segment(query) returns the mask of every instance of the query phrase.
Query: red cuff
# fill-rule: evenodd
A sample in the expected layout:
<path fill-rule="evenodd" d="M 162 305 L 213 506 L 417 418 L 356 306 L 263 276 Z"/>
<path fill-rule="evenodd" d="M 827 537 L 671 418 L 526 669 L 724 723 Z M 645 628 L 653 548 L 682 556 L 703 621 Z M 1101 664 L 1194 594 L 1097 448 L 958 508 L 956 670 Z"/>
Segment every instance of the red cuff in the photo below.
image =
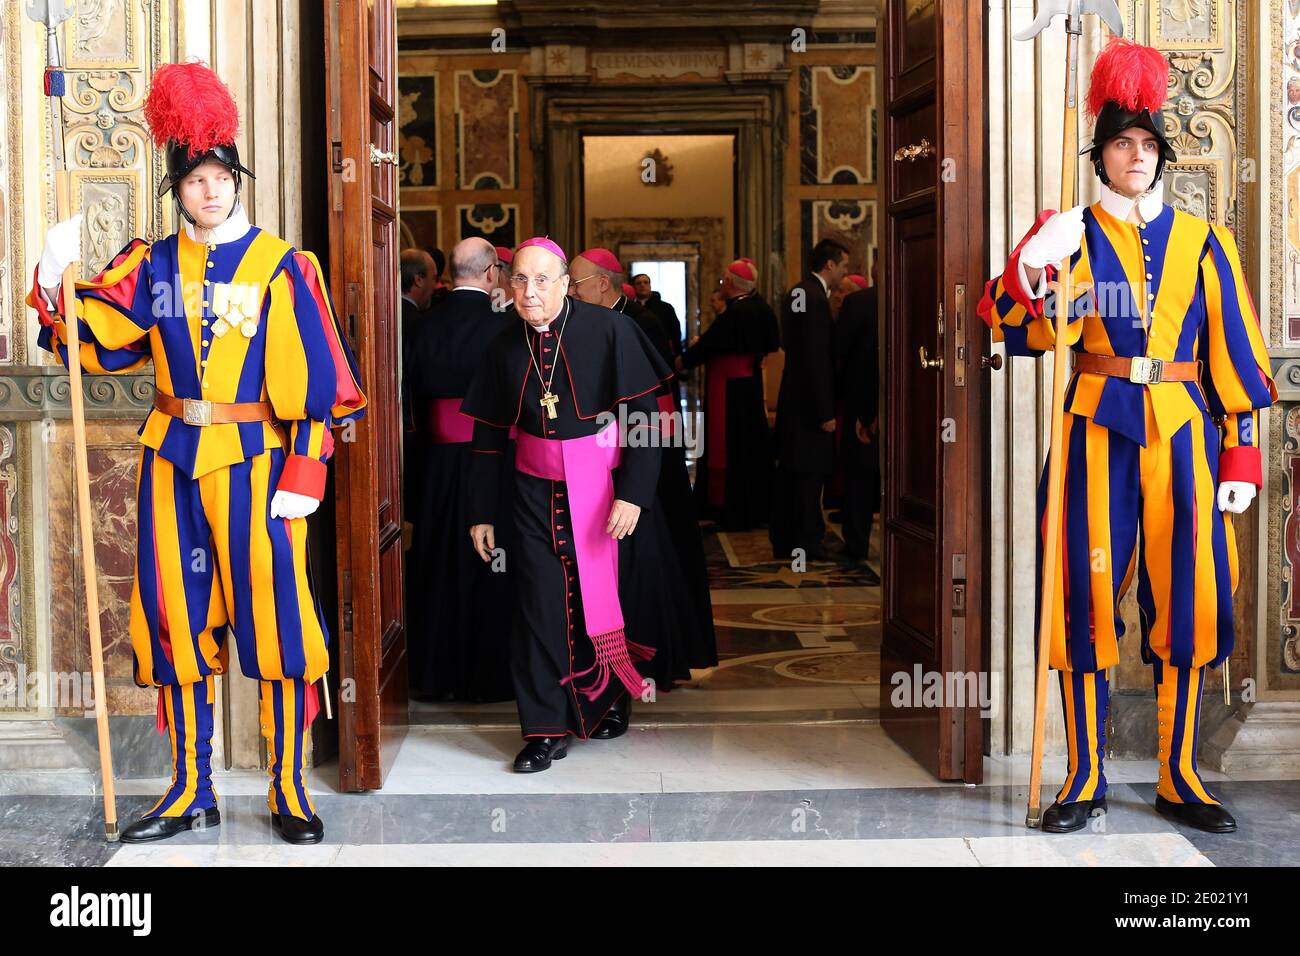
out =
<path fill-rule="evenodd" d="M 290 455 L 287 459 L 280 479 L 276 490 L 292 492 L 323 501 L 327 472 L 327 466 L 323 462 L 307 456 L 297 455 Z"/>
<path fill-rule="evenodd" d="M 1227 449 L 1221 453 L 1219 465 L 1219 481 L 1239 481 L 1253 483 L 1257 488 L 1262 487 L 1262 456 L 1259 448 L 1252 446 L 1237 446 Z"/>
<path fill-rule="evenodd" d="M 1022 238 L 1008 258 L 1007 264 L 1002 276 L 1004 290 L 1019 304 L 1023 306 L 1031 315 L 1039 318 L 1042 314 L 1042 302 L 1032 296 L 1031 291 L 1022 288 L 1019 279 L 1019 267 L 1020 254 L 1024 246 L 1041 228 L 1045 222 L 1055 214 L 1055 210 L 1043 210 L 1037 218 L 1032 228 Z M 1050 265 L 1045 268 L 1051 281 L 1055 277 L 1055 268 Z"/>
<path fill-rule="evenodd" d="M 57 317 L 56 313 L 52 312 L 39 284 L 39 266 L 37 266 L 33 276 L 32 288 L 27 300 L 28 304 L 36 311 L 41 325 L 46 326 L 53 325 Z M 57 298 L 62 299 L 61 287 Z"/>

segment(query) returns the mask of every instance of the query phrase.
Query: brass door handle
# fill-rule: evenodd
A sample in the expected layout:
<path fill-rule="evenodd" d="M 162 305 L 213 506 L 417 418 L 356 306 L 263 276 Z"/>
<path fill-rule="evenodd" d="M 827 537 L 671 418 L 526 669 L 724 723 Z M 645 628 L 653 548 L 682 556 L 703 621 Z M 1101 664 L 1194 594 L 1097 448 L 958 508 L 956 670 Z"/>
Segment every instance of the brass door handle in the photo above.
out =
<path fill-rule="evenodd" d="M 372 165 L 379 166 L 385 163 L 396 166 L 398 162 L 396 155 L 391 152 L 380 151 L 374 144 L 369 144 L 370 158 Z"/>
<path fill-rule="evenodd" d="M 911 144 L 897 148 L 893 156 L 894 161 L 898 162 L 905 159 L 912 162 L 919 158 L 926 158 L 935 155 L 935 147 L 924 137 L 918 144 Z"/>
<path fill-rule="evenodd" d="M 925 346 L 921 346 L 919 349 L 920 362 L 923 369 L 942 369 L 944 364 L 942 355 L 932 359 L 927 357 L 927 351 Z"/>

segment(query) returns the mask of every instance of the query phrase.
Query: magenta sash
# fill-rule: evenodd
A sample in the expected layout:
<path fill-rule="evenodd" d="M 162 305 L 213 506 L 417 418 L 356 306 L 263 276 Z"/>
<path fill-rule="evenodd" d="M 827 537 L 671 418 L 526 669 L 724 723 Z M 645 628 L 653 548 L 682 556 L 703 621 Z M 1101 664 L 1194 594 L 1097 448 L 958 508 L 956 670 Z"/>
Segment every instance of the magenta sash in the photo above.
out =
<path fill-rule="evenodd" d="M 459 411 L 463 398 L 443 398 L 431 400 L 428 423 L 432 444 L 450 444 L 471 442 L 473 437 L 474 419 Z M 517 435 L 517 426 L 511 426 L 509 436 L 513 440 Z"/>
<path fill-rule="evenodd" d="M 565 684 L 596 670 L 592 686 L 580 689 L 592 701 L 603 693 L 612 674 L 618 676 L 630 693 L 640 696 L 643 681 L 629 659 L 629 652 L 644 660 L 652 657 L 655 650 L 625 641 L 624 620 L 618 594 L 618 541 L 605 531 L 614 499 L 613 471 L 621 463 L 622 449 L 611 424 L 598 434 L 567 440 L 542 439 L 521 430 L 517 436 L 516 469 L 537 478 L 566 481 L 573 537 L 586 630 L 596 650 L 596 663 L 585 671 L 563 678 Z"/>
<path fill-rule="evenodd" d="M 751 377 L 755 374 L 755 355 L 730 354 L 717 357 L 706 362 L 706 387 L 707 391 L 705 460 L 708 475 L 707 498 L 710 506 L 723 507 L 725 502 L 726 434 L 726 395 L 728 382 L 733 379 Z"/>
<path fill-rule="evenodd" d="M 436 444 L 467 443 L 473 439 L 473 419 L 460 413 L 461 398 L 441 398 L 431 401 L 428 423 L 431 441 Z"/>
<path fill-rule="evenodd" d="M 673 416 L 673 412 L 677 411 L 675 397 L 671 394 L 661 394 L 656 397 L 660 414 L 660 432 L 665 437 L 671 437 L 674 432 L 674 424 L 676 420 Z"/>

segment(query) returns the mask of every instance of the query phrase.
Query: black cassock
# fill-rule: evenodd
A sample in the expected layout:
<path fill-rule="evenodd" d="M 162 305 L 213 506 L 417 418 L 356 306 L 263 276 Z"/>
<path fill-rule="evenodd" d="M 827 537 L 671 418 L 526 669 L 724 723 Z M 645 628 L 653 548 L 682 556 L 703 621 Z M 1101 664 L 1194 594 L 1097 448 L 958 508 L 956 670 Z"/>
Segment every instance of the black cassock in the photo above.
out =
<path fill-rule="evenodd" d="M 689 368 L 705 365 L 706 376 L 713 375 L 718 381 L 704 383 L 704 452 L 697 464 L 695 492 L 701 513 L 719 520 L 727 530 L 746 530 L 768 520 L 772 484 L 772 443 L 767 417 L 761 365 L 765 356 L 781 347 L 775 312 L 757 292 L 728 298 L 726 307 L 683 355 L 683 366 Z M 719 400 L 722 408 L 709 406 Z"/>
<path fill-rule="evenodd" d="M 541 439 L 564 440 L 595 435 L 609 422 L 602 413 L 651 415 L 659 409 L 654 392 L 673 374 L 635 323 L 615 311 L 568 298 L 547 330 L 539 333 L 521 321 L 492 341 L 461 408 L 475 420 L 471 524 L 501 522 L 498 456 L 506 449 L 509 426 Z M 625 689 L 615 678 L 593 700 L 582 694 L 574 677 L 589 670 L 597 658 L 586 628 L 577 563 L 569 514 L 567 481 L 540 478 L 514 470 L 515 545 L 507 554 L 517 598 L 511 665 L 523 736 L 589 735 Z M 675 632 L 691 627 L 690 605 L 661 512 L 654 507 L 662 454 L 654 441 L 628 441 L 613 475 L 614 496 L 642 508 L 635 532 L 618 542 L 618 591 L 627 642 L 655 649 L 655 656 L 673 654 Z M 541 406 L 542 386 L 530 356 L 529 344 L 558 401 L 552 420 Z M 688 678 L 687 661 L 636 665 L 643 677 L 652 678 L 665 666 L 673 678 Z"/>
<path fill-rule="evenodd" d="M 658 501 L 694 612 L 691 628 L 674 634 L 672 658 L 656 656 L 649 664 L 659 688 L 670 688 L 679 662 L 684 660 L 690 668 L 702 669 L 717 666 L 716 640 L 705 558 L 696 507 L 686 463 L 686 449 L 681 441 L 672 441 L 664 444 L 657 494 Z M 668 367 L 672 366 L 674 355 L 662 324 L 653 313 L 626 297 L 620 297 L 612 307 L 635 321 Z M 674 375 L 673 381 L 661 384 L 654 394 L 661 409 L 680 411 Z"/>
<path fill-rule="evenodd" d="M 835 418 L 832 320 L 828 296 L 820 278 L 811 274 L 788 292 L 783 303 L 781 335 L 785 353 L 784 370 L 778 396 L 776 427 L 778 468 L 769 535 L 777 560 L 787 560 L 793 548 L 803 548 L 810 557 L 823 555 L 822 539 L 825 529 L 821 508 L 821 489 L 833 468 L 834 435 L 821 429 L 821 424 Z"/>
<path fill-rule="evenodd" d="M 472 454 L 469 441 L 440 429 L 435 419 L 440 403 L 444 414 L 460 404 L 490 342 L 519 320 L 493 310 L 488 294 L 474 289 L 451 290 L 423 316 L 410 348 L 407 390 L 421 430 L 419 481 L 405 507 L 415 527 L 407 567 L 409 674 L 412 688 L 420 697 L 477 701 L 506 701 L 514 695 L 508 660 L 514 597 L 508 574 L 491 568 L 478 557 L 468 533 Z M 509 482 L 498 481 L 500 521 L 495 532 L 497 545 L 508 550 L 513 537 Z M 498 470 L 513 470 L 513 449 L 510 442 L 493 461 Z"/>
<path fill-rule="evenodd" d="M 856 436 L 855 423 L 860 423 L 870 432 L 877 418 L 879 373 L 878 358 L 878 300 L 876 287 L 852 293 L 844 299 L 840 314 L 835 323 L 834 339 L 838 373 L 838 389 L 844 412 L 844 425 L 840 449 L 845 468 L 843 535 L 850 557 L 866 559 L 874 514 L 880 507 L 881 477 L 878 434 L 870 443 L 861 443 Z"/>

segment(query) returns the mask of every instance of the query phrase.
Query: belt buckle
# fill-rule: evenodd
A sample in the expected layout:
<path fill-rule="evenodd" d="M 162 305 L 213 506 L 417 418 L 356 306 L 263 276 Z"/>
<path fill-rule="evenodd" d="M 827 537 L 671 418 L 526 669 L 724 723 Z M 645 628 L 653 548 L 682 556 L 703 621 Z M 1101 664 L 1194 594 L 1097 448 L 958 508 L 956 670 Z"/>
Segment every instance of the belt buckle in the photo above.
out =
<path fill-rule="evenodd" d="M 1129 376 L 1129 380 L 1137 384 L 1147 385 L 1160 383 L 1162 380 L 1164 360 L 1158 358 L 1146 357 L 1134 357 L 1131 361 Z"/>
<path fill-rule="evenodd" d="M 198 400 L 185 398 L 183 402 L 183 420 L 187 425 L 206 426 L 212 424 L 212 402 L 208 400 Z"/>

